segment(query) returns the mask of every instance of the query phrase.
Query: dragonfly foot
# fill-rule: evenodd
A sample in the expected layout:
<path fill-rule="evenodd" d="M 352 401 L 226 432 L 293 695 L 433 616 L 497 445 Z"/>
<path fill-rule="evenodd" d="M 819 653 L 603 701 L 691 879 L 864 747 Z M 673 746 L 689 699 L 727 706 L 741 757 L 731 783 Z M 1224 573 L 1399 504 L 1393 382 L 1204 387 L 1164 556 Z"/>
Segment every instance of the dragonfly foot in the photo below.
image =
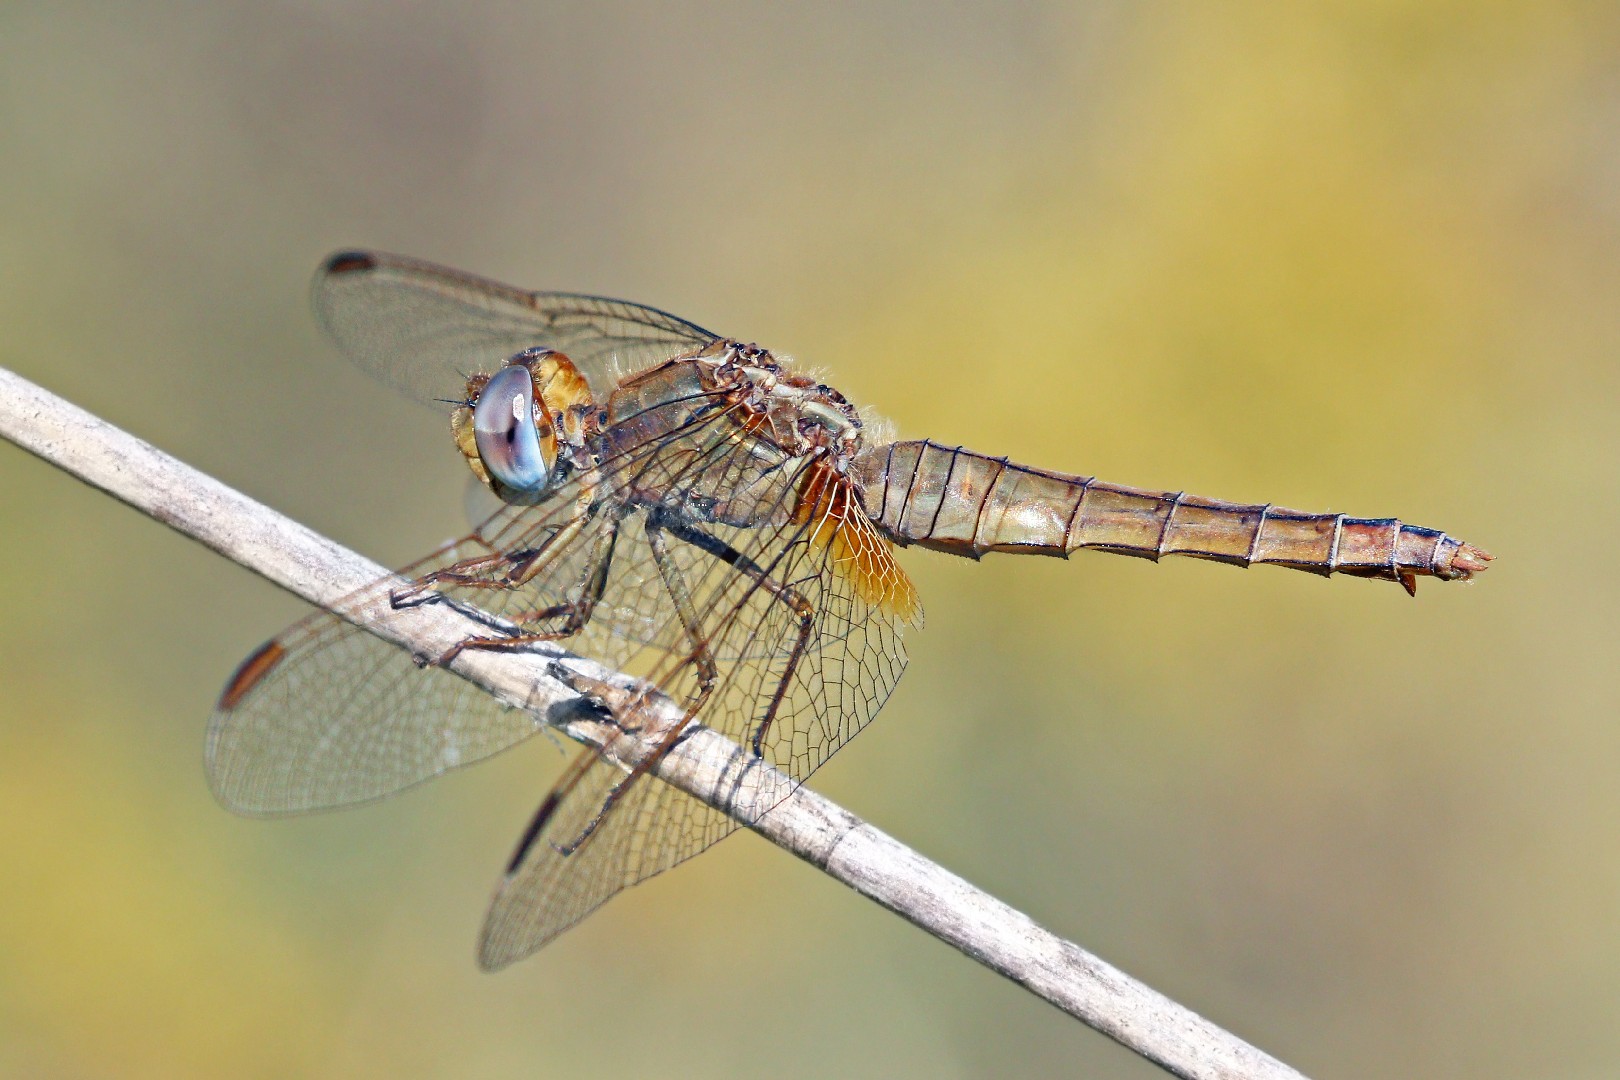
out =
<path fill-rule="evenodd" d="M 494 651 L 508 651 L 509 642 L 502 638 L 467 637 L 458 641 L 432 661 L 434 666 L 447 667 L 452 663 L 465 651 L 470 649 Z"/>
<path fill-rule="evenodd" d="M 753 755 L 756 759 L 764 760 L 763 741 L 771 724 L 767 721 L 756 726 L 750 744 Z"/>
<path fill-rule="evenodd" d="M 550 845 L 557 854 L 563 857 L 571 856 L 580 850 L 591 838 L 596 832 L 612 805 L 612 798 L 610 794 L 609 800 L 592 820 L 586 824 L 580 833 L 567 843 L 550 842 Z"/>
<path fill-rule="evenodd" d="M 391 591 L 389 597 L 390 605 L 393 610 L 405 610 L 439 602 L 445 599 L 443 595 L 430 587 L 418 583 Z"/>

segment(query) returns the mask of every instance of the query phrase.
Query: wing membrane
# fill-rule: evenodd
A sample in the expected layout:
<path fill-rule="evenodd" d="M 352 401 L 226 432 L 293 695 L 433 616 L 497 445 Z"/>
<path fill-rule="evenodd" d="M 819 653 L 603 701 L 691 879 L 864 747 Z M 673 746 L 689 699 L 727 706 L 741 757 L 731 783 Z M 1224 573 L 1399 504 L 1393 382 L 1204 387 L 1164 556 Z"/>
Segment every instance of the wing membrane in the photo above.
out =
<path fill-rule="evenodd" d="M 521 711 L 509 709 L 478 688 L 447 671 L 431 667 L 419 669 L 410 655 L 335 615 L 322 611 L 292 626 L 257 655 L 280 657 L 239 702 L 219 706 L 210 721 L 206 754 L 207 772 L 216 797 L 235 811 L 256 814 L 281 814 L 333 808 L 374 800 L 505 750 L 538 731 L 537 722 Z M 466 541 L 446 548 L 406 571 L 424 573 L 488 551 L 480 544 Z M 395 588 L 391 579 L 375 588 Z"/>
<path fill-rule="evenodd" d="M 421 403 L 462 399 L 469 373 L 492 370 L 521 349 L 540 346 L 564 352 L 576 363 L 597 395 L 605 395 L 622 375 L 712 343 L 718 336 L 686 320 L 654 308 L 604 297 L 524 290 L 420 260 L 377 252 L 341 252 L 327 258 L 312 283 L 312 302 L 320 322 L 339 347 L 363 369 Z"/>
<path fill-rule="evenodd" d="M 547 820 L 520 867 L 502 879 L 479 936 L 479 964 L 493 971 L 533 953 L 618 893 L 698 853 L 737 828 L 734 821 L 669 785 L 646 778 L 636 781 L 584 847 L 566 856 L 554 847 L 578 836 L 626 773 L 587 749 L 577 764 L 587 771 Z"/>

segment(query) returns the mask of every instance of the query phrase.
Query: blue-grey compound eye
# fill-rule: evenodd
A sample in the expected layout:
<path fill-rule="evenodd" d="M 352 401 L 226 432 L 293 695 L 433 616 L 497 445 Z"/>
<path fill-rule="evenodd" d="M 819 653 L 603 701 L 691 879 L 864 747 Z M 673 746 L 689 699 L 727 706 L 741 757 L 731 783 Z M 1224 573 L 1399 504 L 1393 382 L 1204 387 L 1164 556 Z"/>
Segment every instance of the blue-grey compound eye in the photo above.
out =
<path fill-rule="evenodd" d="M 475 445 L 482 463 L 499 490 L 503 488 L 512 493 L 535 494 L 544 489 L 548 476 L 548 466 L 543 455 L 534 414 L 533 386 L 529 370 L 522 366 L 508 366 L 492 376 L 475 403 L 473 412 Z"/>

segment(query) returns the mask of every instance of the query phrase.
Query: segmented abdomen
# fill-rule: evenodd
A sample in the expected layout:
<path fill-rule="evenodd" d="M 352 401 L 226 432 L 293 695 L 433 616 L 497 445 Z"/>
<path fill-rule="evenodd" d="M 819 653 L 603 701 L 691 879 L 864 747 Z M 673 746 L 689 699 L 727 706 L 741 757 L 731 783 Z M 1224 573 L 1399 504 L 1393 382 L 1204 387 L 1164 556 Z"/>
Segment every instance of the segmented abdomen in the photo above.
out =
<path fill-rule="evenodd" d="M 1176 493 L 1136 489 L 1032 468 L 924 440 L 873 448 L 857 458 L 851 471 L 872 521 L 893 540 L 976 558 L 989 550 L 1065 556 L 1076 549 L 1089 548 L 1154 559 L 1167 555 L 1184 555 L 1240 565 L 1274 564 L 1326 575 L 1337 573 L 1398 580 L 1412 592 L 1417 574 L 1458 581 L 1484 569 L 1491 556 L 1442 532 L 1386 519 L 1352 518 L 1342 514 L 1314 514 L 1268 505 L 1239 504 Z"/>

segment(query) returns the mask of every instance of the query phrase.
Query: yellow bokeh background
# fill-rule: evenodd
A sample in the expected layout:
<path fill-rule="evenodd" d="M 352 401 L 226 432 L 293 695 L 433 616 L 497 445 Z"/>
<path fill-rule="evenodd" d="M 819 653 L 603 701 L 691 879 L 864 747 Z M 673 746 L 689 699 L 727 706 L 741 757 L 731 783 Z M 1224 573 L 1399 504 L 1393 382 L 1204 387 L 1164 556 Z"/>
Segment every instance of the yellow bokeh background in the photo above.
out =
<path fill-rule="evenodd" d="M 1605 3 L 844 5 L 840 7 L 221 3 L 11 4 L 0 15 L 0 362 L 333 537 L 385 562 L 404 563 L 460 529 L 462 479 L 442 423 L 346 365 L 314 329 L 304 288 L 317 259 L 340 245 L 400 250 L 521 284 L 627 296 L 797 357 L 901 431 L 1120 482 L 1444 527 L 1500 556 L 1485 580 L 1463 587 L 1424 582 L 1414 603 L 1393 585 L 1176 561 L 904 558 L 928 609 L 908 674 L 877 724 L 817 777 L 814 786 L 1051 927 L 1315 1077 L 1600 1078 L 1620 1071 L 1620 795 L 1615 536 L 1620 452 L 1620 8 Z M 235 662 L 302 611 L 296 600 L 13 448 L 0 449 L 0 1075 L 36 1077 L 1155 1076 L 1154 1068 L 750 835 L 623 896 L 535 958 L 494 977 L 476 972 L 472 945 L 490 887 L 559 758 L 544 742 L 353 813 L 271 822 L 233 818 L 210 799 L 200 764 L 205 716 Z"/>

